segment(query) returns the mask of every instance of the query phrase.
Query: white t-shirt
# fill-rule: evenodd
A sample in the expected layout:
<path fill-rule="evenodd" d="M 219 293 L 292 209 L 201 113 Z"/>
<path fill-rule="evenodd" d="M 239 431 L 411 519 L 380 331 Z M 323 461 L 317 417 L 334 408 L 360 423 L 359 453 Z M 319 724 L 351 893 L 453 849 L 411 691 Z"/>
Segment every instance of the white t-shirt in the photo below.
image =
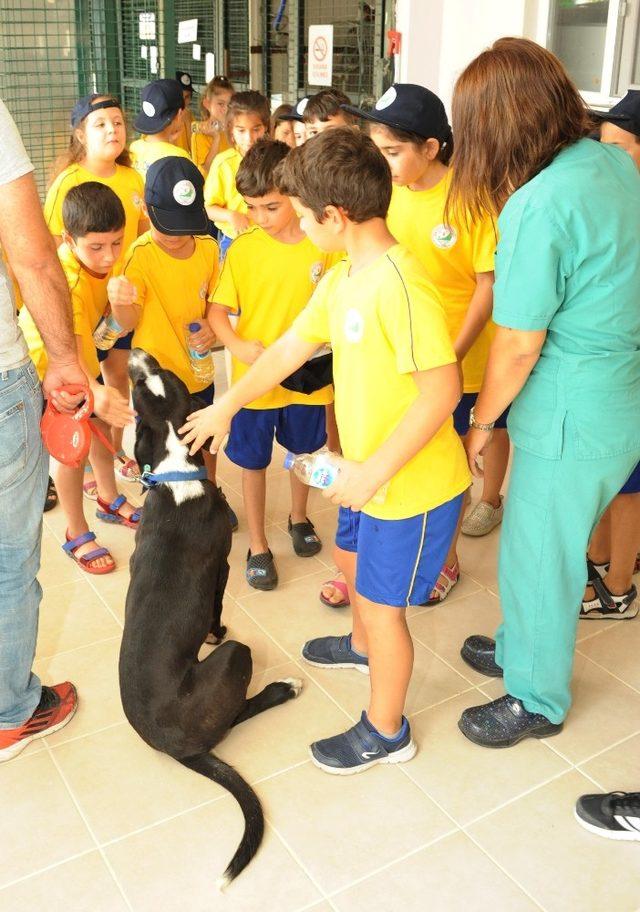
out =
<path fill-rule="evenodd" d="M 11 282 L 6 270 L 5 262 L 0 255 L 0 369 L 7 370 L 21 365 L 28 360 L 28 349 L 17 321 L 16 309 Z M 4 103 L 0 100 L 0 207 L 2 203 L 3 186 L 34 170 L 16 126 Z"/>

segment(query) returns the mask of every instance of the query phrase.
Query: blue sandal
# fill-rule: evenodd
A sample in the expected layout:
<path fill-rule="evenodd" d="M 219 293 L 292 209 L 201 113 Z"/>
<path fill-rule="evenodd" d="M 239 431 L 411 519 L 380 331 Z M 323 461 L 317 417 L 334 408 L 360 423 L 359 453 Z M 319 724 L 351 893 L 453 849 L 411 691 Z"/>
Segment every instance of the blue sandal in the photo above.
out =
<path fill-rule="evenodd" d="M 141 510 L 137 510 L 128 517 L 123 516 L 120 512 L 122 505 L 128 501 L 125 495 L 120 495 L 110 504 L 103 500 L 98 496 L 97 501 L 99 508 L 96 512 L 96 516 L 103 521 L 111 523 L 120 524 L 133 529 L 137 529 L 141 516 Z"/>
<path fill-rule="evenodd" d="M 97 575 L 103 575 L 112 572 L 116 569 L 116 564 L 107 548 L 99 547 L 83 555 L 76 555 L 75 551 L 84 544 L 96 539 L 95 533 L 90 531 L 82 534 L 74 539 L 69 539 L 68 530 L 65 534 L 66 542 L 62 547 L 63 551 L 81 567 L 86 572 Z M 111 558 L 112 564 L 101 567 L 91 567 L 92 563 L 102 557 L 107 557 Z"/>

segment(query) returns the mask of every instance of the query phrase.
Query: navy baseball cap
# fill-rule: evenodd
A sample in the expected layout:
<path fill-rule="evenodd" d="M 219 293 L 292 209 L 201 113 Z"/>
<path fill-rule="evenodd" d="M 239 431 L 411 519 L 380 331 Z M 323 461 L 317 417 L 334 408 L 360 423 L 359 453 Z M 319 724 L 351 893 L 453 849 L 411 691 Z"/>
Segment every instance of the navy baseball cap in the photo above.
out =
<path fill-rule="evenodd" d="M 640 137 L 640 89 L 637 88 L 633 89 L 629 89 L 626 95 L 614 106 L 607 112 L 593 112 L 596 117 L 602 121 L 608 121 L 618 126 L 622 129 L 635 135 Z"/>
<path fill-rule="evenodd" d="M 302 122 L 303 120 L 303 115 L 309 101 L 309 96 L 305 96 L 297 102 L 292 112 L 284 115 L 279 119 Z"/>
<path fill-rule="evenodd" d="M 160 132 L 173 120 L 179 110 L 184 109 L 184 100 L 180 84 L 174 79 L 160 79 L 147 84 L 141 91 L 141 111 L 134 120 L 134 128 L 142 133 L 152 135 Z"/>
<path fill-rule="evenodd" d="M 75 129 L 91 113 L 96 110 L 107 108 L 121 108 L 119 100 L 113 97 L 98 93 L 93 93 L 80 98 L 72 110 L 71 115 L 71 126 Z M 103 100 L 96 101 L 99 97 Z"/>
<path fill-rule="evenodd" d="M 204 234 L 208 232 L 209 221 L 204 202 L 204 180 L 198 168 L 188 158 L 181 156 L 168 156 L 155 161 L 147 171 L 145 187 L 145 201 L 151 223 L 161 233 L 174 236 Z"/>
<path fill-rule="evenodd" d="M 444 105 L 438 96 L 423 86 L 407 83 L 394 83 L 375 104 L 372 110 L 365 110 L 349 105 L 341 105 L 343 109 L 363 119 L 395 129 L 416 134 L 426 139 L 434 138 L 443 143 L 451 140 L 451 130 Z"/>
<path fill-rule="evenodd" d="M 193 81 L 191 75 L 187 71 L 176 70 L 176 80 L 180 85 L 182 90 L 187 90 L 194 91 L 193 86 Z"/>

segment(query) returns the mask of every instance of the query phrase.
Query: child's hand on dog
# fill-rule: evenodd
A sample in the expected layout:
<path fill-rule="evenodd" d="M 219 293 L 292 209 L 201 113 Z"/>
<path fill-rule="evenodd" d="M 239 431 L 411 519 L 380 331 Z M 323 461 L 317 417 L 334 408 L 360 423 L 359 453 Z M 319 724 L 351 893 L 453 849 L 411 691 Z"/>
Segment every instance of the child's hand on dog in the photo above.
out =
<path fill-rule="evenodd" d="M 92 389 L 94 400 L 94 410 L 96 415 L 110 425 L 114 427 L 122 428 L 132 423 L 135 417 L 135 413 L 129 406 L 128 401 L 117 389 L 97 384 Z"/>
<path fill-rule="evenodd" d="M 187 420 L 178 432 L 182 436 L 182 442 L 190 447 L 189 451 L 191 456 L 202 448 L 205 443 L 211 436 L 212 440 L 209 449 L 212 454 L 217 453 L 229 433 L 231 421 L 227 414 L 219 404 L 215 404 L 186 416 Z"/>

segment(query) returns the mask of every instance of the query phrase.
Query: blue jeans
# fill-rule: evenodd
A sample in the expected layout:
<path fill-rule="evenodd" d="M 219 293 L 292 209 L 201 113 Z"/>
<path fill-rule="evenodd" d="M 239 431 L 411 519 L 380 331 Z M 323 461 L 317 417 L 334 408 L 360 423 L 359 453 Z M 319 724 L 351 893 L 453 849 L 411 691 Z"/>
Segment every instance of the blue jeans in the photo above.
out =
<path fill-rule="evenodd" d="M 36 576 L 40 566 L 42 519 L 48 480 L 48 456 L 41 439 L 39 425 L 42 412 L 43 398 L 36 370 L 30 361 L 20 367 L 0 372 L 0 729 L 16 728 L 30 718 L 39 702 L 41 694 L 41 682 L 31 671 L 35 652 L 39 608 L 42 592 Z"/>

